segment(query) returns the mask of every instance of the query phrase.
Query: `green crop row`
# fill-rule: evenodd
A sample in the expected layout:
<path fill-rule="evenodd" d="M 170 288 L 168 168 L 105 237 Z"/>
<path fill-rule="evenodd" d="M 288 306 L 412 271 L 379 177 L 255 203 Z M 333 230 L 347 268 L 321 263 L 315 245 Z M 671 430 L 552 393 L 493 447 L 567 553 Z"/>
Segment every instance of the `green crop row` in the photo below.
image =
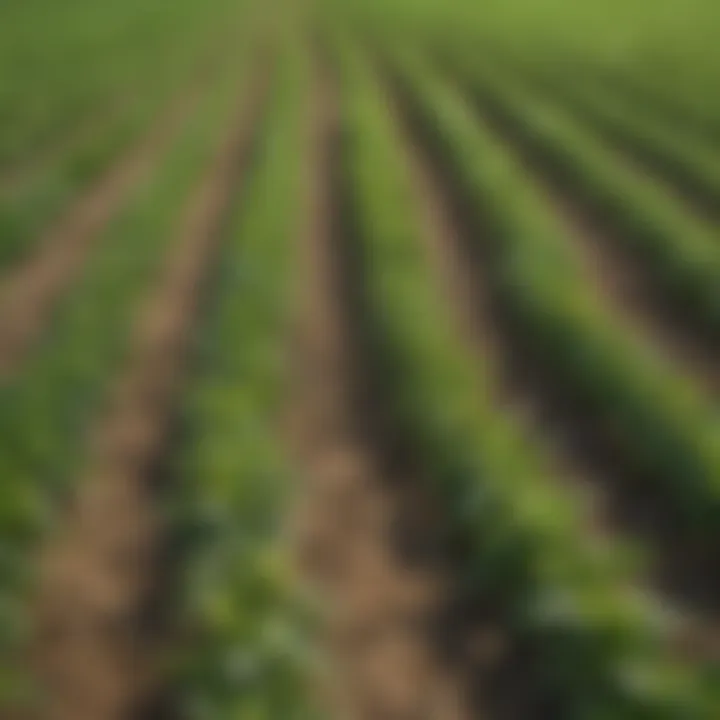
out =
<path fill-rule="evenodd" d="M 168 103 L 182 101 L 183 94 L 190 98 L 200 85 L 197 70 L 187 72 L 197 60 L 197 51 L 191 44 L 182 59 L 178 58 L 172 74 L 166 73 L 162 78 L 151 72 L 147 80 L 136 81 L 131 91 L 112 101 L 113 107 L 107 108 L 86 127 L 77 139 L 50 157 L 48 162 L 19 177 L 11 178 L 3 185 L 0 179 L 0 271 L 32 250 L 41 237 L 42 232 L 75 197 L 121 154 L 123 150 L 137 140 L 141 134 Z M 230 55 L 227 51 L 219 52 L 215 47 L 212 58 L 201 57 L 207 67 L 202 68 L 208 78 L 218 75 L 220 66 Z"/>
<path fill-rule="evenodd" d="M 511 78 L 496 71 L 491 72 L 459 51 L 449 62 L 453 73 L 459 73 L 463 83 L 480 103 L 498 115 L 511 133 L 540 158 L 547 168 L 580 198 L 611 221 L 630 250 L 643 261 L 647 272 L 664 292 L 707 329 L 712 336 L 720 338 L 720 245 L 715 231 L 685 208 L 682 203 L 650 178 L 634 171 L 605 144 L 559 107 L 518 87 Z"/>
<path fill-rule="evenodd" d="M 170 3 L 164 0 L 94 3 L 84 0 L 59 4 L 42 0 L 33 0 L 14 10 L 3 8 L 3 21 L 0 25 L 0 166 L 2 172 L 53 146 L 91 114 L 119 99 L 131 95 L 136 87 L 154 83 L 159 91 L 184 66 L 186 71 L 209 41 L 225 32 L 224 25 L 237 23 L 237 5 L 226 0 L 213 0 L 213 12 L 208 12 L 206 4 L 191 0 Z"/>
<path fill-rule="evenodd" d="M 286 348 L 292 299 L 292 279 L 298 248 L 291 242 L 301 216 L 303 144 L 306 135 L 308 78 L 306 57 L 292 42 L 282 62 L 278 91 L 267 120 L 248 186 L 238 203 L 207 310 L 208 321 L 199 338 L 197 366 L 184 412 L 183 449 L 177 463 L 181 484 L 178 499 L 178 519 L 185 556 L 181 626 L 192 640 L 179 670 L 180 703 L 189 719 L 305 720 L 316 716 L 310 708 L 305 682 L 313 661 L 304 633 L 306 619 L 293 589 L 282 539 L 282 522 L 294 484 L 283 455 L 279 424 L 286 386 Z"/>
<path fill-rule="evenodd" d="M 395 39 L 418 40 L 422 34 L 444 44 L 471 42 L 479 51 L 489 45 L 512 49 L 541 64 L 549 60 L 584 75 L 594 71 L 606 77 L 611 85 L 625 87 L 634 100 L 643 102 L 651 111 L 677 120 L 677 128 L 719 137 L 720 104 L 716 90 L 719 55 L 716 38 L 720 13 L 714 0 L 611 0 L 579 3 L 568 0 L 485 0 L 481 3 L 471 0 L 391 0 L 324 0 L 323 4 L 352 22 L 354 27 L 365 22 Z"/>
<path fill-rule="evenodd" d="M 410 188 L 389 108 L 365 67 L 343 44 L 338 52 L 342 60 L 347 148 L 359 235 L 363 244 L 368 301 L 379 332 L 388 390 L 385 400 L 397 424 L 411 434 L 420 462 L 437 481 L 436 488 L 452 524 L 465 532 L 472 548 L 467 578 L 485 603 L 494 603 L 502 622 L 521 646 L 531 645 L 539 660 L 535 669 L 556 704 L 557 716 L 581 719 L 659 718 L 711 718 L 705 681 L 670 659 L 666 644 L 671 623 L 634 584 L 630 551 L 586 531 L 577 496 L 553 483 L 542 451 L 492 399 L 491 378 L 452 331 L 419 242 L 420 223 Z M 480 152 L 474 122 L 425 65 L 402 61 L 402 73 L 441 133 L 454 136 L 447 143 L 466 165 L 492 178 L 494 198 L 514 197 L 515 186 L 497 150 Z M 547 270 L 548 251 L 539 237 L 526 263 Z M 524 216 L 506 202 L 500 207 L 511 218 Z M 528 242 L 535 244 L 534 231 L 524 227 Z"/>
<path fill-rule="evenodd" d="M 720 107 L 716 93 L 712 91 L 708 76 L 717 72 L 717 60 L 693 58 L 688 52 L 685 66 L 671 82 L 666 82 L 675 68 L 663 57 L 663 68 L 639 68 L 619 62 L 599 63 L 583 55 L 580 48 L 574 54 L 554 58 L 556 62 L 576 67 L 585 77 L 623 95 L 625 99 L 642 108 L 647 113 L 667 123 L 679 135 L 694 138 L 713 148 L 716 153 L 720 148 Z M 666 45 L 682 50 L 683 45 L 677 38 L 669 37 Z M 692 38 L 687 38 L 685 48 L 691 47 Z"/>
<path fill-rule="evenodd" d="M 505 53 L 502 73 L 523 80 L 526 86 L 533 85 L 541 87 L 570 108 L 588 124 L 598 130 L 616 145 L 645 160 L 648 166 L 655 168 L 681 186 L 696 194 L 708 204 L 720 202 L 720 150 L 689 132 L 683 133 L 640 103 L 590 78 L 573 67 L 537 63 L 532 59 L 520 54 L 510 57 Z"/>
<path fill-rule="evenodd" d="M 511 317 L 515 320 L 527 346 L 556 374 L 560 383 L 579 398 L 584 409 L 633 467 L 655 479 L 654 492 L 665 501 L 686 530 L 711 539 L 717 531 L 720 506 L 720 426 L 714 406 L 697 389 L 640 340 L 623 329 L 584 280 L 573 253 L 572 242 L 523 169 L 472 108 L 448 83 L 419 84 L 413 75 L 417 109 L 447 159 L 461 189 L 477 211 L 479 221 L 493 229 L 498 241 L 496 267 L 492 268 Z"/>
<path fill-rule="evenodd" d="M 144 183 L 90 258 L 81 278 L 57 309 L 56 318 L 39 351 L 29 359 L 18 376 L 5 381 L 0 390 L 0 475 L 3 479 L 0 491 L 0 648 L 11 653 L 27 630 L 23 599 L 35 565 L 28 559 L 40 536 L 52 527 L 60 501 L 71 491 L 71 479 L 81 460 L 84 440 L 100 407 L 110 379 L 123 358 L 132 318 L 143 293 L 171 247 L 184 202 L 189 198 L 203 168 L 207 166 L 240 91 L 238 75 L 243 76 L 245 63 L 238 60 L 238 68 L 208 90 L 206 98 L 171 149 L 165 161 Z M 0 698 L 17 687 L 4 658 L 0 657 Z"/>

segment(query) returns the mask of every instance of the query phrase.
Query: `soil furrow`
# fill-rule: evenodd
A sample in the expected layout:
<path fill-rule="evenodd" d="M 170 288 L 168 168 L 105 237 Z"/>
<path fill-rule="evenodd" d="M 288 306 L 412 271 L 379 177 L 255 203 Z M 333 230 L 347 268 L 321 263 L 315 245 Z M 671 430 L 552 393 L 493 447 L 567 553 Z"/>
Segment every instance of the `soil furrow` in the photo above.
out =
<path fill-rule="evenodd" d="M 629 333 L 640 334 L 659 355 L 668 358 L 672 365 L 698 385 L 703 394 L 709 397 L 718 397 L 720 393 L 720 346 L 714 337 L 686 314 L 682 305 L 662 292 L 652 281 L 643 262 L 609 226 L 608 222 L 570 196 L 548 177 L 544 176 L 542 188 L 546 201 L 556 212 L 571 237 L 587 278 L 593 283 L 606 304 Z"/>
<path fill-rule="evenodd" d="M 87 190 L 39 240 L 37 250 L 25 261 L 0 279 L 0 383 L 17 371 L 51 319 L 56 301 L 80 271 L 93 245 L 121 208 L 134 187 L 141 184 L 169 149 L 196 105 L 201 89 L 197 87 L 173 101 L 135 147 L 105 172 L 99 180 Z"/>
<path fill-rule="evenodd" d="M 628 534 L 643 538 L 653 549 L 652 583 L 672 604 L 685 610 L 691 623 L 686 634 L 679 641 L 689 653 L 720 658 L 720 574 L 717 547 L 688 527 L 680 527 L 674 511 L 657 496 L 657 479 L 633 466 L 605 432 L 599 427 L 564 382 L 540 357 L 533 362 L 533 351 L 522 341 L 523 329 L 512 330 L 512 320 L 505 321 L 513 362 L 525 366 L 526 379 L 546 400 L 537 422 L 558 432 L 569 452 L 591 471 L 584 473 L 600 494 L 606 523 Z M 529 146 L 497 107 L 491 102 L 481 104 L 482 115 L 513 148 L 527 168 L 528 174 L 566 229 L 588 280 L 628 334 L 640 335 L 647 344 L 689 380 L 694 381 L 699 392 L 709 398 L 720 396 L 720 347 L 715 336 L 688 314 L 688 308 L 664 294 L 652 281 L 641 258 L 632 251 L 613 226 L 612 221 L 594 208 L 590 200 L 579 198 L 560 168 L 536 149 Z"/>
<path fill-rule="evenodd" d="M 192 328 L 199 314 L 202 293 L 218 251 L 226 218 L 247 164 L 260 109 L 267 87 L 268 74 L 262 72 L 241 104 L 233 130 L 223 144 L 182 218 L 177 240 L 154 287 L 140 311 L 131 336 L 127 362 L 110 391 L 109 402 L 89 438 L 89 459 L 66 519 L 40 556 L 40 572 L 34 616 L 36 636 L 31 659 L 48 699 L 42 716 L 50 720 L 110 720 L 158 716 L 157 703 L 162 690 L 163 602 L 169 536 L 158 499 L 159 471 L 169 444 L 177 396 L 182 388 Z"/>
<path fill-rule="evenodd" d="M 580 497 L 587 518 L 588 532 L 642 538 L 653 550 L 648 575 L 637 580 L 679 613 L 685 622 L 677 637 L 678 651 L 694 656 L 720 656 L 720 614 L 718 610 L 718 585 L 712 549 L 676 537 L 671 519 L 652 503 L 652 478 L 638 477 L 624 459 L 601 436 L 587 412 L 565 388 L 564 382 L 532 352 L 506 312 L 496 280 L 499 276 L 491 222 L 484 228 L 477 219 L 477 205 L 463 193 L 446 162 L 435 150 L 432 138 L 415 116 L 400 89 L 397 116 L 403 119 L 409 162 L 426 231 L 429 252 L 462 334 L 495 379 L 498 407 L 504 407 L 547 448 L 552 477 Z"/>
<path fill-rule="evenodd" d="M 690 314 L 692 310 L 668 295 L 653 280 L 642 257 L 631 249 L 631 243 L 618 232 L 611 218 L 601 212 L 593 203 L 592 198 L 583 198 L 559 164 L 550 156 L 528 143 L 513 125 L 512 119 L 488 96 L 479 97 L 480 111 L 496 132 L 509 143 L 527 169 L 529 179 L 536 182 L 538 190 L 557 214 L 572 239 L 589 282 L 595 286 L 615 315 L 617 322 L 623 324 L 629 333 L 640 334 L 658 354 L 668 359 L 678 370 L 697 383 L 707 395 L 716 396 L 720 393 L 720 346 L 710 330 Z"/>
<path fill-rule="evenodd" d="M 441 653 L 442 619 L 452 592 L 441 547 L 439 523 L 431 499 L 395 445 L 380 409 L 369 350 L 371 344 L 369 322 L 363 314 L 362 284 L 346 189 L 343 184 L 338 102 L 331 81 L 322 74 L 313 102 L 307 186 L 307 216 L 301 236 L 303 262 L 294 353 L 294 390 L 290 412 L 290 445 L 306 481 L 292 521 L 299 571 L 328 604 L 321 620 L 321 640 L 333 668 L 322 690 L 337 717 L 361 720 L 447 720 L 474 717 L 463 684 L 463 670 L 457 660 Z"/>
<path fill-rule="evenodd" d="M 526 64 L 518 58 L 501 56 L 503 70 L 508 72 L 532 92 L 540 91 L 606 140 L 633 170 L 641 175 L 653 176 L 663 185 L 666 192 L 672 195 L 691 212 L 707 223 L 716 223 L 720 217 L 719 197 L 714 187 L 700 176 L 681 158 L 675 157 L 671 149 L 664 147 L 662 142 L 652 138 L 654 125 L 649 124 L 651 139 L 638 137 L 638 124 L 645 113 L 638 107 L 638 120 L 630 127 L 625 126 L 620 117 L 615 119 L 612 106 L 609 111 L 602 110 L 602 102 L 595 102 L 587 86 L 575 86 L 568 79 Z M 603 96 L 620 114 L 625 104 L 622 95 L 618 95 L 616 89 L 600 85 L 592 88 Z M 667 131 L 663 121 L 657 121 L 657 130 L 662 134 Z M 699 151 L 702 144 L 694 142 L 694 146 Z M 653 123 L 648 115 L 647 123 Z"/>

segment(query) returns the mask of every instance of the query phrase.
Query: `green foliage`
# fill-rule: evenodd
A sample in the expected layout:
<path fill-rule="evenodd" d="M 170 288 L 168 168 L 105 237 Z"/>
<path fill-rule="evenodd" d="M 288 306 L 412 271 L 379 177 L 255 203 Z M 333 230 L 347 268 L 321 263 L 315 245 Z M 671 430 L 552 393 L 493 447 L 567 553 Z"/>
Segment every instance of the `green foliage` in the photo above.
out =
<path fill-rule="evenodd" d="M 561 174 L 567 184 L 615 223 L 622 232 L 623 241 L 642 259 L 647 270 L 668 295 L 706 326 L 711 334 L 720 338 L 720 247 L 715 229 L 697 218 L 660 185 L 623 162 L 606 145 L 559 107 L 519 88 L 508 75 L 498 72 L 485 72 L 482 64 L 474 63 L 466 55 L 460 62 L 462 76 L 471 88 L 477 88 L 482 103 L 484 99 L 500 112 L 508 125 L 542 156 L 555 173 Z"/>
<path fill-rule="evenodd" d="M 0 69 L 0 123 L 0 272 L 31 252 L 47 227 L 92 181 L 150 128 L 150 122 L 183 93 L 190 97 L 200 83 L 199 72 L 216 72 L 231 57 L 222 43 L 237 42 L 237 37 L 227 38 L 228 28 L 222 29 L 220 47 L 216 36 L 219 25 L 198 22 L 193 2 L 185 2 L 168 15 L 168 11 L 140 14 L 134 4 L 104 4 L 104 11 L 88 17 L 87 2 L 71 8 L 64 4 L 68 17 L 59 25 L 38 26 L 36 9 L 34 30 L 46 33 L 50 42 L 44 44 L 35 37 L 29 47 L 17 47 L 11 42 L 2 49 L 8 56 L 3 70 L 14 69 L 4 83 Z M 84 48 L 76 34 L 89 26 L 95 33 Z M 99 52 L 96 42 L 104 43 L 100 62 L 91 55 Z M 18 19 L 13 31 L 22 33 L 25 25 Z M 82 23 L 74 16 L 80 9 L 84 14 Z M 208 41 L 210 30 L 217 31 Z"/>
<path fill-rule="evenodd" d="M 226 123 L 237 89 L 237 78 L 228 73 L 223 82 L 210 89 L 196 115 L 192 117 L 161 167 L 156 168 L 114 225 L 101 240 L 78 283 L 57 308 L 55 321 L 45 340 L 45 345 L 23 368 L 20 375 L 4 381 L 0 388 L 0 475 L 4 478 L 0 492 L 0 574 L 0 606 L 17 609 L 0 616 L 0 635 L 23 628 L 26 609 L 22 603 L 34 565 L 29 559 L 39 537 L 52 526 L 55 510 L 70 488 L 69 481 L 81 465 L 85 442 L 111 380 L 125 354 L 130 324 L 140 301 L 172 242 L 183 203 L 190 195 Z M 0 654 L 15 650 L 14 642 L 7 647 L 0 643 Z"/>
<path fill-rule="evenodd" d="M 369 301 L 380 330 L 395 420 L 410 432 L 422 462 L 433 478 L 456 527 L 463 529 L 472 540 L 472 563 L 468 579 L 484 602 L 492 601 L 521 644 L 528 642 L 538 651 L 542 681 L 568 718 L 709 718 L 714 697 L 703 678 L 673 660 L 667 642 L 673 624 L 633 584 L 633 551 L 587 532 L 579 499 L 554 483 L 544 454 L 490 396 L 491 379 L 454 337 L 420 248 L 408 181 L 387 108 L 360 60 L 347 52 L 343 72 L 352 179 L 360 235 L 364 244 Z M 465 179 L 474 172 L 474 190 L 489 194 L 501 214 L 524 225 L 508 233 L 508 271 L 524 268 L 529 277 L 511 283 L 515 292 L 550 292 L 545 275 L 561 276 L 563 255 L 555 242 L 542 242 L 555 236 L 546 211 L 525 193 L 501 152 L 475 140 L 476 124 L 466 109 L 424 64 L 402 60 L 402 72 L 459 166 Z M 592 308 L 585 307 L 582 295 L 561 305 L 582 328 Z M 552 298 L 540 298 L 547 306 L 567 291 L 561 286 Z M 521 251 L 512 243 L 526 242 Z"/>
<path fill-rule="evenodd" d="M 178 512 L 186 549 L 185 598 L 182 621 L 194 639 L 180 670 L 180 690 L 189 718 L 227 718 L 308 720 L 313 717 L 303 683 L 314 662 L 305 636 L 306 618 L 293 584 L 283 543 L 281 525 L 294 482 L 283 456 L 278 424 L 282 409 L 287 337 L 296 254 L 292 239 L 301 216 L 303 143 L 307 122 L 306 102 L 308 91 L 307 60 L 293 38 L 283 56 L 280 82 L 265 125 L 249 182 L 238 202 L 237 218 L 231 225 L 208 311 L 208 321 L 200 336 L 197 367 L 185 407 L 183 441 L 179 470 L 183 483 Z"/>
<path fill-rule="evenodd" d="M 485 224 L 499 237 L 495 271 L 507 308 L 538 355 L 580 398 L 586 411 L 593 415 L 636 467 L 658 479 L 657 493 L 662 493 L 688 532 L 711 535 L 717 530 L 720 492 L 720 432 L 714 406 L 686 379 L 639 339 L 625 330 L 584 282 L 561 224 L 530 182 L 523 168 L 451 86 L 431 78 L 419 84 L 420 70 L 409 76 L 427 126 L 444 152 L 460 184 Z"/>

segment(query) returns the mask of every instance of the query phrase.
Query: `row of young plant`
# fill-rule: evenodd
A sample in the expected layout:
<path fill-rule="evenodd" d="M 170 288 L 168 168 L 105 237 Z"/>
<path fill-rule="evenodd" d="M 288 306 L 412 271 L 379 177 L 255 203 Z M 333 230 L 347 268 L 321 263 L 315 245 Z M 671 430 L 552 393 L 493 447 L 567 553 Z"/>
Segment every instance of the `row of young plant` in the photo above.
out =
<path fill-rule="evenodd" d="M 183 100 L 187 104 L 202 85 L 220 74 L 222 66 L 232 55 L 232 50 L 216 47 L 198 49 L 192 42 L 183 46 L 183 53 L 176 52 L 173 66 L 164 72 L 147 72 L 139 74 L 132 87 L 119 90 L 98 113 L 83 126 L 72 131 L 77 137 L 60 139 L 60 149 L 34 164 L 31 159 L 26 172 L 10 169 L 10 176 L 4 181 L 0 175 L 0 272 L 31 251 L 46 229 L 63 209 L 88 186 L 146 131 L 159 120 L 164 108 L 179 105 L 171 110 L 176 114 L 183 113 Z M 232 41 L 237 44 L 238 38 L 233 36 Z"/>
<path fill-rule="evenodd" d="M 507 73 L 529 85 L 541 87 L 619 147 L 627 151 L 695 195 L 707 205 L 720 202 L 720 148 L 704 141 L 689 131 L 683 133 L 637 101 L 623 95 L 583 74 L 575 68 L 540 63 L 520 53 L 510 55 L 504 51 L 502 58 L 503 74 Z"/>
<path fill-rule="evenodd" d="M 650 178 L 637 172 L 611 150 L 609 146 L 556 105 L 521 87 L 507 74 L 488 69 L 460 50 L 451 54 L 448 64 L 483 107 L 498 115 L 510 132 L 544 163 L 546 171 L 551 173 L 584 202 L 611 221 L 630 250 L 643 260 L 644 266 L 659 287 L 679 304 L 687 315 L 697 319 L 713 337 L 720 339 L 720 248 L 715 229 L 690 212 L 677 198 Z"/>
<path fill-rule="evenodd" d="M 279 81 L 261 137 L 248 186 L 238 201 L 235 219 L 231 222 L 221 263 L 206 310 L 209 319 L 199 338 L 195 377 L 185 405 L 182 446 L 177 469 L 180 480 L 177 515 L 185 565 L 180 626 L 191 640 L 180 673 L 179 690 L 188 719 L 306 720 L 317 717 L 308 696 L 308 678 L 314 661 L 306 635 L 308 619 L 294 587 L 282 526 L 293 491 L 292 475 L 283 453 L 280 426 L 288 374 L 286 354 L 298 247 L 292 241 L 301 219 L 302 181 L 307 144 L 309 74 L 307 58 L 298 40 L 291 38 L 281 63 Z"/>
<path fill-rule="evenodd" d="M 516 643 L 538 658 L 534 670 L 560 718 L 693 718 L 709 720 L 712 701 L 703 676 L 672 661 L 666 644 L 673 624 L 634 584 L 634 552 L 586 531 L 578 499 L 551 481 L 544 453 L 492 398 L 492 379 L 453 332 L 419 241 L 420 224 L 391 113 L 364 62 L 344 42 L 338 45 L 346 105 L 346 135 L 358 233 L 363 244 L 368 301 L 382 340 L 378 345 L 385 368 L 388 391 L 386 399 L 397 424 L 411 434 L 420 460 L 437 482 L 435 487 L 452 523 L 465 534 L 472 552 L 466 578 L 484 607 L 492 606 Z M 453 132 L 452 152 L 461 148 L 465 164 L 489 171 L 498 187 L 497 199 L 515 190 L 497 154 L 477 153 L 477 144 L 457 124 L 475 125 L 425 66 L 403 63 L 403 73 L 441 133 Z M 526 262 L 542 264 L 553 253 L 533 251 Z"/>
<path fill-rule="evenodd" d="M 672 120 L 677 130 L 715 138 L 716 148 L 720 133 L 720 105 L 716 91 L 717 44 L 712 33 L 718 22 L 717 5 L 711 0 L 690 0 L 691 6 L 676 0 L 668 0 L 660 6 L 647 0 L 613 0 L 592 6 L 565 0 L 548 3 L 520 0 L 504 3 L 445 2 L 396 0 L 392 2 L 364 2 L 325 0 L 326 5 L 335 7 L 353 23 L 367 23 L 398 38 L 415 39 L 422 34 L 444 43 L 470 42 L 482 54 L 487 47 L 499 47 L 521 53 L 533 63 L 552 63 L 565 71 L 604 79 L 611 88 L 624 90 L 630 98 L 653 114 Z"/>
<path fill-rule="evenodd" d="M 213 32 L 216 36 L 236 11 L 229 0 L 213 0 L 213 12 L 208 12 L 205 4 L 192 0 L 154 2 L 153 8 L 137 0 L 121 3 L 93 3 L 86 0 L 75 0 L 58 5 L 50 0 L 38 0 L 32 3 L 6 3 L 3 7 L 3 22 L 0 28 L 0 168 L 12 167 L 36 152 L 44 152 L 91 114 L 122 94 L 132 93 L 134 85 L 147 83 L 152 77 L 170 76 L 185 57 L 197 51 Z"/>
<path fill-rule="evenodd" d="M 628 99 L 671 126 L 678 134 L 686 136 L 692 135 L 716 151 L 720 150 L 720 105 L 715 93 L 708 92 L 708 87 L 696 82 L 695 75 L 712 70 L 713 65 L 694 59 L 694 67 L 688 65 L 682 72 L 686 81 L 668 83 L 666 73 L 648 73 L 633 65 L 594 60 L 576 53 L 556 58 L 558 64 L 578 67 L 593 83 L 597 81 L 609 89 L 619 91 Z"/>
<path fill-rule="evenodd" d="M 83 458 L 84 441 L 100 407 L 110 380 L 123 358 L 134 313 L 179 230 L 184 205 L 216 150 L 239 94 L 247 62 L 241 56 L 221 80 L 208 90 L 197 112 L 190 119 L 163 162 L 137 189 L 114 225 L 102 237 L 77 283 L 56 308 L 56 318 L 41 346 L 14 377 L 5 379 L 0 387 L 0 563 L 0 649 L 8 655 L 0 656 L 0 690 L 8 693 L 21 687 L 12 670 L 17 664 L 5 662 L 22 643 L 28 630 L 24 599 L 33 575 L 32 551 L 45 531 L 49 530 Z"/>
<path fill-rule="evenodd" d="M 711 542 L 717 531 L 720 514 L 720 424 L 714 404 L 702 392 L 641 340 L 624 329 L 584 281 L 569 237 L 551 208 L 545 204 L 521 164 L 449 81 L 418 82 L 417 72 L 407 73 L 405 79 L 413 89 L 417 112 L 439 151 L 443 153 L 461 190 L 471 203 L 484 227 L 491 227 L 496 239 L 497 256 L 494 268 L 503 300 L 527 347 L 578 400 L 597 428 L 637 472 L 653 479 L 653 491 L 678 522 L 678 530 Z"/>

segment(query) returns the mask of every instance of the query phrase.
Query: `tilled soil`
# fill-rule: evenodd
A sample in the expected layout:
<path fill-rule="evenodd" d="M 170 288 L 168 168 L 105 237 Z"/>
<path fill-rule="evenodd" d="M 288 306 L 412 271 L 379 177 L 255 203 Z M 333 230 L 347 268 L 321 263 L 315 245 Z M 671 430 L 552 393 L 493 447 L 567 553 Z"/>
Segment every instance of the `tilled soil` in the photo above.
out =
<path fill-rule="evenodd" d="M 182 219 L 177 240 L 156 283 L 139 314 L 131 339 L 128 359 L 110 394 L 110 401 L 91 432 L 88 463 L 79 480 L 77 494 L 57 535 L 49 540 L 40 559 L 40 574 L 34 613 L 36 635 L 31 658 L 48 699 L 41 716 L 48 720 L 119 720 L 123 718 L 155 717 L 161 685 L 163 586 L 166 572 L 167 530 L 158 502 L 155 470 L 162 461 L 186 364 L 185 360 L 204 285 L 217 254 L 224 221 L 246 166 L 268 78 L 261 72 L 243 103 L 230 135 L 222 145 Z"/>
<path fill-rule="evenodd" d="M 308 162 L 308 218 L 301 234 L 303 262 L 294 363 L 295 389 L 291 411 L 290 442 L 306 481 L 292 520 L 300 573 L 326 599 L 327 607 L 321 622 L 321 642 L 329 656 L 330 672 L 323 689 L 334 717 L 361 720 L 458 720 L 479 716 L 471 695 L 471 665 L 461 652 L 452 652 L 447 617 L 454 590 L 439 517 L 421 473 L 392 451 L 392 429 L 387 427 L 372 378 L 372 364 L 368 358 L 367 318 L 363 317 L 361 280 L 343 207 L 338 103 L 331 80 L 322 75 L 316 94 L 311 129 L 311 156 Z"/>
<path fill-rule="evenodd" d="M 698 546 L 677 536 L 661 507 L 653 507 L 647 496 L 647 485 L 653 479 L 634 477 L 626 461 L 604 442 L 586 412 L 560 388 L 560 380 L 542 367 L 522 341 L 522 331 L 516 331 L 503 310 L 502 301 L 494 289 L 493 229 L 479 227 L 476 209 L 469 210 L 451 174 L 424 139 L 424 132 L 402 102 L 395 102 L 396 115 L 404 120 L 408 164 L 412 175 L 430 257 L 448 301 L 455 314 L 459 330 L 478 357 L 485 373 L 491 373 L 498 408 L 503 408 L 546 449 L 549 476 L 581 500 L 589 533 L 642 539 L 652 550 L 647 576 L 636 580 L 684 619 L 676 639 L 679 651 L 691 657 L 720 658 L 720 596 L 711 548 Z"/>
<path fill-rule="evenodd" d="M 685 529 L 680 529 L 673 512 L 654 491 L 657 480 L 635 470 L 604 435 L 572 395 L 561 387 L 562 381 L 540 363 L 533 363 L 526 374 L 537 390 L 546 397 L 545 407 L 550 411 L 540 414 L 542 423 L 561 429 L 561 435 L 571 440 L 568 446 L 580 463 L 590 464 L 596 471 L 587 475 L 605 498 L 602 503 L 610 523 L 644 539 L 654 550 L 653 574 L 658 588 L 692 615 L 696 615 L 699 625 L 693 633 L 696 648 L 703 648 L 714 657 L 720 657 L 720 579 L 717 548 Z M 679 312 L 681 308 L 655 286 L 641 262 L 612 227 L 612 222 L 577 197 L 552 167 L 534 152 L 492 109 L 486 116 L 526 164 L 529 175 L 568 231 L 589 285 L 614 313 L 616 320 L 628 333 L 637 335 L 674 370 L 708 398 L 715 398 L 720 390 L 720 350 L 714 337 Z M 515 359 L 528 355 L 518 334 L 508 329 Z"/>
<path fill-rule="evenodd" d="M 290 522 L 299 572 L 323 599 L 318 640 L 329 661 L 319 689 L 331 716 L 340 720 L 466 720 L 487 716 L 512 720 L 551 716 L 533 665 L 532 648 L 521 648 L 505 624 L 502 608 L 486 608 L 461 594 L 462 558 L 424 469 L 413 458 L 412 440 L 390 422 L 384 406 L 392 403 L 392 388 L 384 383 L 374 335 L 379 325 L 365 303 L 363 270 L 346 190 L 340 100 L 329 72 L 321 62 L 308 112 L 304 224 L 297 230 L 302 260 L 291 356 L 293 374 L 286 440 L 304 481 Z M 171 641 L 165 611 L 169 606 L 171 533 L 162 512 L 160 476 L 187 370 L 187 354 L 235 190 L 242 185 L 270 75 L 261 71 L 183 218 L 176 242 L 134 325 L 128 356 L 90 437 L 87 462 L 66 516 L 41 552 L 30 662 L 47 695 L 42 720 L 119 720 L 166 717 L 164 655 Z M 703 580 L 711 571 L 707 554 L 676 542 L 664 527 L 632 513 L 643 501 L 622 458 L 603 445 L 597 430 L 559 389 L 558 379 L 536 363 L 502 309 L 493 280 L 492 230 L 467 217 L 457 187 L 416 126 L 406 117 L 400 128 L 428 252 L 463 337 L 493 380 L 498 407 L 511 413 L 548 451 L 549 469 L 567 489 L 587 501 L 588 533 L 640 535 L 651 543 L 660 579 L 637 578 L 688 615 L 688 627 L 679 641 L 691 657 L 718 653 L 717 587 Z M 0 380 L 16 371 L 51 316 L 55 300 L 74 279 L 98 235 L 169 147 L 198 98 L 182 97 L 132 152 L 118 163 L 51 229 L 37 252 L 0 285 Z M 578 213 L 573 199 L 548 186 L 548 198 L 577 240 L 590 279 L 619 316 L 625 312 L 659 349 L 710 393 L 718 391 L 717 361 L 694 331 L 676 327 L 645 286 L 641 268 L 619 254 L 599 229 Z M 393 103 L 402 118 L 404 102 Z"/>
<path fill-rule="evenodd" d="M 169 149 L 196 105 L 201 94 L 199 85 L 174 99 L 136 146 L 114 164 L 66 210 L 39 240 L 37 249 L 17 267 L 11 269 L 5 277 L 0 277 L 0 382 L 10 377 L 19 367 L 51 320 L 56 301 L 78 275 L 93 246 L 123 206 L 132 190 L 140 185 Z"/>
<path fill-rule="evenodd" d="M 495 101 L 483 95 L 476 97 L 478 108 L 484 118 L 517 154 L 548 204 L 555 209 L 559 219 L 575 242 L 575 248 L 588 281 L 613 311 L 618 322 L 630 332 L 638 335 L 653 350 L 708 395 L 717 396 L 720 391 L 720 348 L 718 337 L 659 287 L 640 255 L 632 250 L 632 241 L 618 231 L 613 220 L 588 198 L 582 196 L 572 184 L 563 168 L 521 135 L 507 115 Z M 625 158 L 629 165 L 639 171 L 632 158 Z"/>

